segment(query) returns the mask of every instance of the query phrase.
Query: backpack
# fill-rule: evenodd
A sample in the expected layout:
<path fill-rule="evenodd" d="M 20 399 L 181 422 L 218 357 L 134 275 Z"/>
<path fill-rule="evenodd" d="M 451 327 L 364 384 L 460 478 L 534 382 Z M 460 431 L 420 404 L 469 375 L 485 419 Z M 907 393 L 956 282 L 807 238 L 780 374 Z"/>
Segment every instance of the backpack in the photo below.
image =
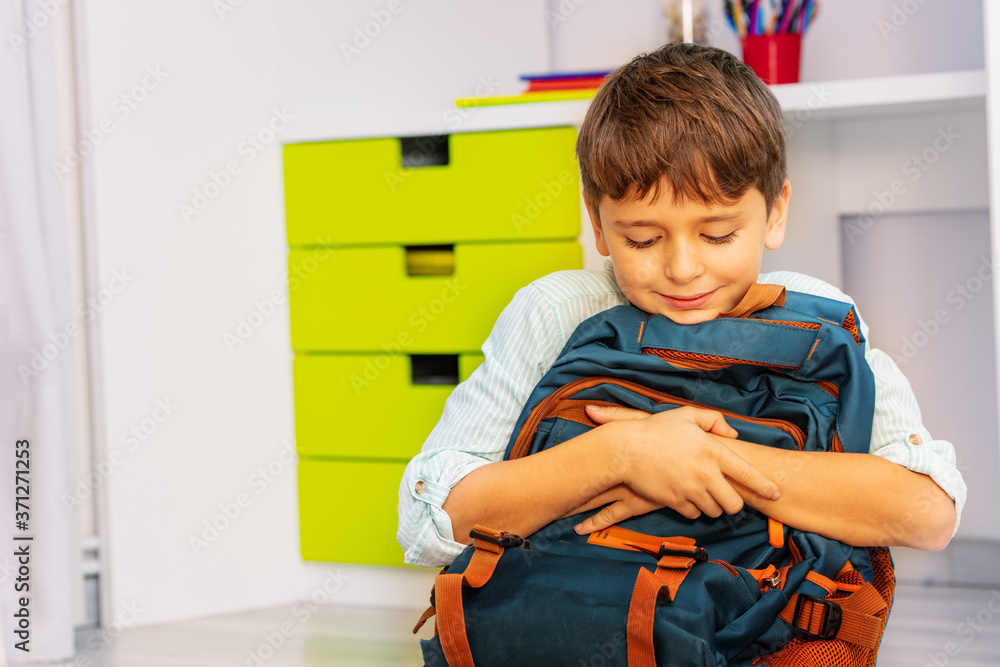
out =
<path fill-rule="evenodd" d="M 559 519 L 524 539 L 495 528 L 475 526 L 472 543 L 436 578 L 429 608 L 413 632 L 436 613 L 434 638 L 420 641 L 426 666 L 546 665 L 651 667 L 661 665 L 873 666 L 892 600 L 895 580 L 888 548 L 860 548 L 784 526 L 747 506 L 737 514 L 688 519 L 666 507 L 589 535 L 577 535 L 572 527 L 597 510 Z M 586 404 L 623 405 L 652 413 L 689 405 L 719 410 L 744 440 L 787 449 L 868 453 L 874 409 L 874 377 L 864 357 L 863 340 L 851 305 L 770 285 L 756 285 L 733 311 L 708 322 L 684 326 L 626 305 L 612 308 L 581 323 L 525 404 L 504 457 L 511 460 L 566 442 L 596 426 L 583 409 Z"/>

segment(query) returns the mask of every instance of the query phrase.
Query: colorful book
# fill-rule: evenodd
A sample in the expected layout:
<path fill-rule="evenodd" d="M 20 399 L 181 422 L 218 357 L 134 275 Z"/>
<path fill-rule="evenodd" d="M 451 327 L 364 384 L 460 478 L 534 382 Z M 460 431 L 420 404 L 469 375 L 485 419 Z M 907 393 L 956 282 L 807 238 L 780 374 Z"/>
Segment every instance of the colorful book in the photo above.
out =
<path fill-rule="evenodd" d="M 565 79 L 561 78 L 557 79 L 546 79 L 530 80 L 527 92 L 534 92 L 548 90 L 565 90 L 597 88 L 604 82 L 605 77 L 593 77 Z"/>
<path fill-rule="evenodd" d="M 571 72 L 521 75 L 519 78 L 524 81 L 561 80 L 577 79 L 596 78 L 605 78 L 609 73 L 608 71 L 590 71 L 588 72 Z"/>
<path fill-rule="evenodd" d="M 520 79 L 528 82 L 528 86 L 524 93 L 517 95 L 469 98 L 463 98 L 455 101 L 458 107 L 473 107 L 558 101 L 579 100 L 592 98 L 609 73 L 605 71 L 592 71 L 590 72 L 571 72 L 521 75 Z"/>
<path fill-rule="evenodd" d="M 473 107 L 529 103 L 591 99 L 596 93 L 598 88 L 587 88 L 589 89 L 556 90 L 533 92 L 526 92 L 519 95 L 505 96 L 464 98 L 456 100 L 456 107 Z"/>

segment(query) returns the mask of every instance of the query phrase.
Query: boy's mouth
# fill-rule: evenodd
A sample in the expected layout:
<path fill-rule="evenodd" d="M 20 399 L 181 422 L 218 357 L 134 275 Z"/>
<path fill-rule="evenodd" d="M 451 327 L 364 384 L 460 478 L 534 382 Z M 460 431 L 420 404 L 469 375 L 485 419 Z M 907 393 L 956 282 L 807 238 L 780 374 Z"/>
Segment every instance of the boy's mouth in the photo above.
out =
<path fill-rule="evenodd" d="M 694 309 L 702 307 L 706 303 L 716 290 L 697 295 L 687 296 L 674 296 L 659 294 L 671 307 L 678 309 Z"/>

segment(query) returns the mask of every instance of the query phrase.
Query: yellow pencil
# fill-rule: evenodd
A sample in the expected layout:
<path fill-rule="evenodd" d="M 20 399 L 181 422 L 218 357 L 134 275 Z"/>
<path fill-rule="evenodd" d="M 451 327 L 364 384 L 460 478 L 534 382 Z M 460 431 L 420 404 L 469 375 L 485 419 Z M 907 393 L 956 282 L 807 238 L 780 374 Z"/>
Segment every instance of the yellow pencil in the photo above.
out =
<path fill-rule="evenodd" d="M 459 98 L 455 103 L 457 107 L 474 107 L 538 102 L 561 101 L 591 99 L 599 89 L 595 88 L 531 92 L 518 95 L 475 98 Z"/>
<path fill-rule="evenodd" d="M 746 27 L 744 21 L 744 13 L 742 0 L 734 0 L 735 11 L 734 12 L 734 17 L 738 33 L 741 38 L 746 37 Z"/>

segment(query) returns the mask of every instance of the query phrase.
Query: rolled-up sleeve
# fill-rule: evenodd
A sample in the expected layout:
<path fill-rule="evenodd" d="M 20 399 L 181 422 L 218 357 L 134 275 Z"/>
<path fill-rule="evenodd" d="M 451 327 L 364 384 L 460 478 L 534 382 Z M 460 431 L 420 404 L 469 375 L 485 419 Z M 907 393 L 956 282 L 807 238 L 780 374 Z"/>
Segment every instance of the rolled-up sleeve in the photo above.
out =
<path fill-rule="evenodd" d="M 521 409 L 532 390 L 557 355 L 566 336 L 560 330 L 545 299 L 534 286 L 530 285 L 518 292 L 499 318 L 483 348 L 485 362 L 455 389 L 446 402 L 442 417 L 425 442 L 420 453 L 407 465 L 399 489 L 399 521 L 397 538 L 404 550 L 406 563 L 429 567 L 447 565 L 465 546 L 454 538 L 450 516 L 442 508 L 450 490 L 463 478 L 478 467 L 501 460 Z"/>
<path fill-rule="evenodd" d="M 906 377 L 888 355 L 879 350 L 870 348 L 865 355 L 876 377 L 876 403 L 870 452 L 905 467 L 911 471 L 927 475 L 955 501 L 956 518 L 953 534 L 957 531 L 968 491 L 963 478 L 958 470 L 955 449 L 951 442 L 943 440 L 934 440 L 923 424 L 921 414 L 916 398 Z"/>

